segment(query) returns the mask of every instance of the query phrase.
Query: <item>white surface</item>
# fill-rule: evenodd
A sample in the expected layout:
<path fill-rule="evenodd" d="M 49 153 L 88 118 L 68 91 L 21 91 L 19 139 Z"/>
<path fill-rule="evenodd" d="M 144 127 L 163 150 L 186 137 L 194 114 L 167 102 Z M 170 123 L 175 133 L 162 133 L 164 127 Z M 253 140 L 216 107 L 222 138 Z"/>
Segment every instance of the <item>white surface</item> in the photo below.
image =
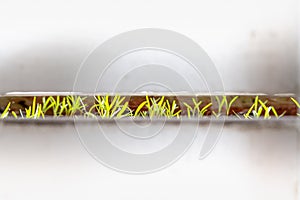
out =
<path fill-rule="evenodd" d="M 6 200 L 25 199 L 97 199 L 101 198 L 110 199 L 206 199 L 214 200 L 223 199 L 256 199 L 291 200 L 297 198 L 297 139 L 297 131 L 291 126 L 282 126 L 274 124 L 265 126 L 254 124 L 249 126 L 233 124 L 226 125 L 221 139 L 212 154 L 204 160 L 198 160 L 205 125 L 199 133 L 198 138 L 186 155 L 170 167 L 157 173 L 144 175 L 130 175 L 116 172 L 103 166 L 93 159 L 84 149 L 79 141 L 73 126 L 69 125 L 36 125 L 25 125 L 0 124 L 0 199 Z M 154 145 L 164 145 L 163 141 Z"/>
<path fill-rule="evenodd" d="M 226 90 L 231 91 L 239 91 L 275 93 L 280 92 L 295 92 L 297 86 L 296 82 L 297 52 L 297 0 L 254 0 L 206 1 L 190 0 L 184 1 L 164 0 L 155 0 L 147 2 L 135 0 L 123 1 L 119 0 L 107 1 L 30 1 L 2 0 L 0 4 L 0 22 L 1 26 L 0 37 L 0 91 L 29 90 L 52 90 L 67 91 L 72 89 L 74 78 L 80 64 L 90 51 L 100 43 L 117 34 L 138 28 L 153 27 L 174 30 L 191 38 L 204 48 L 215 63 L 223 78 Z"/>

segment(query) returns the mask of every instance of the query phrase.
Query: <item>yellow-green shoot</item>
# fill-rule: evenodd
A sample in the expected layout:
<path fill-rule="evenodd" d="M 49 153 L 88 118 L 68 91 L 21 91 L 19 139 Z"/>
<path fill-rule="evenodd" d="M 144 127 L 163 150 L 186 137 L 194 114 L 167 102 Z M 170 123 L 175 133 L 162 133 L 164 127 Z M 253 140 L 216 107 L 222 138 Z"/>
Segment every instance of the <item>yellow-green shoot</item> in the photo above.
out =
<path fill-rule="evenodd" d="M 271 117 L 271 111 L 273 112 L 274 116 L 278 119 L 282 117 L 287 112 L 285 111 L 280 115 L 279 116 L 276 110 L 273 106 L 268 106 L 266 105 L 268 101 L 267 100 L 263 102 L 264 101 L 260 100 L 258 96 L 256 96 L 254 102 L 245 115 L 244 113 L 244 117 L 247 119 L 253 119 L 250 117 L 251 113 L 254 118 L 259 118 L 263 117 L 265 119 L 270 119 Z M 263 114 L 264 112 L 264 116 Z"/>
<path fill-rule="evenodd" d="M 146 100 L 141 103 L 137 108 L 135 111 L 134 117 L 136 117 L 140 116 L 145 117 L 147 116 L 151 118 L 156 117 L 160 117 L 165 116 L 166 108 L 165 110 L 166 104 L 165 100 L 164 102 L 165 97 L 163 96 L 160 98 L 153 98 L 155 97 L 149 98 L 147 94 L 146 96 Z M 140 110 L 144 107 L 148 108 L 147 109 L 147 111 L 142 111 Z"/>
<path fill-rule="evenodd" d="M 214 116 L 218 118 L 222 113 L 223 108 L 225 108 L 226 112 L 227 117 L 230 113 L 230 110 L 232 106 L 232 104 L 240 97 L 236 96 L 233 98 L 228 102 L 228 101 L 226 96 L 222 96 L 222 99 L 221 99 L 217 96 L 215 97 L 218 104 L 218 109 L 217 113 L 214 111 L 212 112 Z"/>
<path fill-rule="evenodd" d="M 212 106 L 212 103 L 210 103 L 206 105 L 202 108 L 200 110 L 200 107 L 202 103 L 202 101 L 198 101 L 194 98 L 192 98 L 193 104 L 193 106 L 190 105 L 184 102 L 183 104 L 185 105 L 187 112 L 187 114 L 188 118 L 195 117 L 203 117 L 207 111 L 210 106 Z"/>
<path fill-rule="evenodd" d="M 96 103 L 90 108 L 89 113 L 87 116 L 93 116 L 93 110 L 95 109 L 98 116 L 99 116 L 102 118 L 121 118 L 127 116 L 131 116 L 131 112 L 128 106 L 128 102 L 123 103 L 125 99 L 125 97 L 122 97 L 122 99 L 119 95 L 115 95 L 111 101 L 109 99 L 109 95 L 104 95 L 106 96 L 95 96 Z"/>
<path fill-rule="evenodd" d="M 8 104 L 1 115 L 0 116 L 1 119 L 3 119 L 7 117 L 8 117 L 10 109 L 10 107 L 11 103 L 9 102 Z"/>
<path fill-rule="evenodd" d="M 291 99 L 295 104 L 298 108 L 299 111 L 300 108 L 300 104 L 295 98 L 291 97 Z M 298 116 L 300 116 L 300 113 L 297 113 Z"/>
<path fill-rule="evenodd" d="M 141 103 L 137 108 L 134 113 L 134 117 L 138 117 L 140 116 L 145 118 L 147 116 L 151 118 L 156 117 L 164 117 L 171 118 L 175 117 L 179 118 L 180 116 L 181 110 L 178 110 L 178 105 L 177 105 L 175 100 L 172 100 L 170 103 L 168 99 L 165 100 L 165 97 L 163 96 L 159 98 L 153 98 L 155 97 L 149 98 L 146 94 L 146 100 Z M 143 111 L 142 108 L 143 108 L 146 107 L 147 109 L 147 111 Z"/>
<path fill-rule="evenodd" d="M 43 112 L 42 109 L 42 105 L 36 102 L 36 97 L 34 97 L 33 100 L 32 105 L 27 108 L 25 108 L 25 118 L 30 119 L 37 119 L 41 117 L 45 117 Z M 19 112 L 22 113 L 22 111 Z M 15 114 L 14 117 L 16 117 Z M 24 118 L 23 114 L 22 115 Z"/>

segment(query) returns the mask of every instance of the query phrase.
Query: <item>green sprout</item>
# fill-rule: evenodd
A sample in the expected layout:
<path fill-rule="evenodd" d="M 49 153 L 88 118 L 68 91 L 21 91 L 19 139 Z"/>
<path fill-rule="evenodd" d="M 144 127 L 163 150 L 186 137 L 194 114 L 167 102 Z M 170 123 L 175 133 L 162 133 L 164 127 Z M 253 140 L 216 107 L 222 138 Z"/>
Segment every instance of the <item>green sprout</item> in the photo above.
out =
<path fill-rule="evenodd" d="M 192 98 L 193 104 L 194 104 L 193 107 L 188 104 L 184 102 L 183 104 L 186 106 L 187 110 L 187 112 L 188 118 L 195 117 L 203 117 L 207 111 L 210 106 L 212 106 L 212 103 L 210 103 L 206 105 L 201 109 L 200 108 L 201 103 L 202 105 L 202 101 L 196 101 L 196 99 L 194 98 Z"/>
<path fill-rule="evenodd" d="M 147 100 L 146 106 L 148 109 L 148 113 L 150 118 L 156 117 L 160 117 L 164 116 L 165 110 L 165 105 L 164 98 L 166 97 L 162 96 L 162 97 L 157 99 L 153 98 L 150 98 L 150 101 L 148 96 L 146 96 L 146 102 Z M 151 103 L 149 102 L 151 101 Z"/>
<path fill-rule="evenodd" d="M 146 100 L 141 103 L 137 108 L 134 113 L 134 117 L 142 116 L 144 118 L 148 116 L 151 118 L 156 117 L 165 117 L 170 118 L 175 117 L 179 118 L 180 116 L 181 110 L 178 110 L 178 105 L 177 105 L 175 100 L 174 100 L 170 103 L 168 99 L 165 100 L 165 97 L 163 96 L 160 98 L 150 98 L 147 96 L 146 95 Z M 143 111 L 142 108 L 145 107 L 147 108 L 147 111 Z"/>
<path fill-rule="evenodd" d="M 12 111 L 11 113 L 13 117 L 17 119 L 18 117 L 15 111 Z"/>
<path fill-rule="evenodd" d="M 229 103 L 226 96 L 222 96 L 222 100 L 221 101 L 217 95 L 216 97 L 215 97 L 218 104 L 218 113 L 217 113 L 214 111 L 212 111 L 213 115 L 218 118 L 222 113 L 223 108 L 225 107 L 227 117 L 230 113 L 230 110 L 232 106 L 232 105 L 239 97 L 240 96 L 236 96 L 229 101 Z"/>
<path fill-rule="evenodd" d="M 96 103 L 90 108 L 89 113 L 86 113 L 87 116 L 93 116 L 93 110 L 95 109 L 98 115 L 102 118 L 112 118 L 116 117 L 117 118 L 121 118 L 127 116 L 131 116 L 131 111 L 128 106 L 128 102 L 126 102 L 123 104 L 122 104 L 125 99 L 125 97 L 122 97 L 122 99 L 119 95 L 115 95 L 112 101 L 109 101 L 109 95 L 105 95 L 107 96 L 95 96 Z"/>
<path fill-rule="evenodd" d="M 164 102 L 165 97 L 163 96 L 160 98 L 155 99 L 153 96 L 153 98 L 149 98 L 147 94 L 146 96 L 146 100 L 141 103 L 135 111 L 134 117 L 142 116 L 143 117 L 149 116 L 151 118 L 156 117 L 160 117 L 165 116 L 166 108 L 165 110 L 166 104 L 166 102 Z M 145 105 L 147 109 L 147 111 L 141 111 L 141 110 Z M 171 107 L 169 111 L 173 110 L 171 109 Z"/>
<path fill-rule="evenodd" d="M 56 96 L 56 98 L 55 98 L 51 96 L 46 99 L 47 98 L 43 98 L 43 111 L 44 113 L 51 109 L 52 109 L 54 118 L 55 117 L 66 116 L 74 116 L 74 115 L 79 112 L 84 114 L 85 110 L 86 105 L 82 102 L 87 98 L 85 97 L 81 98 L 80 96 L 74 96 L 70 95 L 65 97 L 62 98 L 62 100 L 60 96 Z"/>
<path fill-rule="evenodd" d="M 42 104 L 37 104 L 36 101 L 36 96 L 35 98 L 34 96 L 32 105 L 28 108 L 25 108 L 25 116 L 23 113 L 24 111 L 23 112 L 20 108 L 19 112 L 21 116 L 21 118 L 33 118 L 35 119 L 40 117 L 44 118 L 46 112 L 55 106 L 55 99 L 53 102 L 52 98 L 54 97 L 47 97 L 49 98 L 43 97 L 42 100 Z M 18 118 L 18 116 L 15 111 L 12 111 L 11 113 L 14 118 Z M 55 112 L 52 113 L 56 114 Z"/>
<path fill-rule="evenodd" d="M 50 96 L 45 102 L 49 102 L 48 103 L 47 105 L 46 103 L 45 110 L 52 108 L 54 118 L 55 117 L 60 117 L 64 110 L 61 105 L 60 96 L 56 96 L 56 100 L 54 97 Z M 48 105 L 50 102 L 51 104 L 48 107 Z"/>
<path fill-rule="evenodd" d="M 42 106 L 43 104 L 42 108 L 42 112 L 45 113 L 49 110 L 54 107 L 56 101 L 52 99 L 54 97 L 47 97 L 49 98 L 43 97 L 42 100 Z"/>
<path fill-rule="evenodd" d="M 147 101 L 144 101 L 140 104 L 139 105 L 135 111 L 134 116 L 134 117 L 143 116 L 141 117 L 146 117 L 147 113 L 146 111 L 142 111 L 141 109 L 146 105 Z"/>
<path fill-rule="evenodd" d="M 25 108 L 25 118 L 30 119 L 36 119 L 42 117 L 44 118 L 44 113 L 42 111 L 42 105 L 38 103 L 36 103 L 36 97 L 34 97 L 33 100 L 32 105 L 27 108 Z M 23 118 L 24 116 L 21 110 L 20 109 L 20 114 L 21 114 Z M 16 115 L 14 112 L 13 116 L 16 117 Z"/>
<path fill-rule="evenodd" d="M 6 118 L 9 114 L 10 108 L 11 103 L 9 102 L 2 114 L 0 115 L 0 119 L 2 119 Z"/>
<path fill-rule="evenodd" d="M 178 107 L 175 100 L 172 101 L 172 106 L 169 102 L 169 100 L 166 100 L 165 111 L 165 116 L 168 118 L 176 117 L 179 118 L 180 116 L 181 110 L 178 110 L 177 112 L 175 111 L 179 108 Z"/>
<path fill-rule="evenodd" d="M 73 116 L 78 112 L 83 113 L 87 110 L 85 110 L 86 104 L 83 103 L 83 101 L 87 98 L 85 97 L 81 98 L 80 96 L 71 96 L 71 95 L 66 97 L 67 104 L 66 109 L 66 115 L 69 116 Z"/>
<path fill-rule="evenodd" d="M 300 108 L 300 104 L 295 98 L 291 97 L 291 100 L 295 103 L 298 108 L 299 110 Z M 300 116 L 300 113 L 297 113 L 297 116 Z"/>
<path fill-rule="evenodd" d="M 268 101 L 267 100 L 263 102 L 263 101 L 260 100 L 258 96 L 256 96 L 256 97 L 252 106 L 251 106 L 246 114 L 244 114 L 244 117 L 247 119 L 252 119 L 250 116 L 250 114 L 252 114 L 254 118 L 258 118 L 262 117 L 263 111 L 264 113 L 264 119 L 270 119 L 271 117 L 271 110 L 277 119 L 278 119 L 282 117 L 287 112 L 285 111 L 280 115 L 279 116 L 276 110 L 273 106 L 268 106 L 266 105 Z"/>
<path fill-rule="evenodd" d="M 205 103 L 197 98 L 192 98 L 190 103 L 183 102 L 183 106 L 179 107 L 177 104 L 177 100 L 170 100 L 164 96 L 160 96 L 150 97 L 146 95 L 144 101 L 138 104 L 136 110 L 131 110 L 129 106 L 129 102 L 124 100 L 127 97 L 122 97 L 119 95 L 109 96 L 111 95 L 94 96 L 95 101 L 92 105 L 88 105 L 85 100 L 89 97 L 85 97 L 69 95 L 70 96 L 57 96 L 41 97 L 41 102 L 37 101 L 37 97 L 33 97 L 31 105 L 22 110 L 20 108 L 19 112 L 11 111 L 11 103 L 9 102 L 0 116 L 1 119 L 11 116 L 15 118 L 25 118 L 32 119 L 45 118 L 46 114 L 55 117 L 75 116 L 80 115 L 87 117 L 115 118 L 130 117 L 147 117 L 151 118 L 155 117 L 180 118 L 185 106 L 185 111 L 188 118 L 197 117 L 204 117 L 214 104 L 213 102 Z M 215 96 L 216 104 L 217 104 L 216 109 L 210 114 L 218 118 L 222 115 L 228 116 L 233 114 L 240 119 L 245 118 L 247 119 L 258 118 L 270 119 L 272 117 L 281 118 L 287 112 L 285 111 L 279 115 L 274 106 L 268 106 L 268 100 L 264 101 L 260 99 L 256 96 L 253 103 L 245 114 L 237 113 L 232 109 L 232 105 L 240 97 L 236 96 Z M 299 102 L 295 98 L 290 97 L 297 107 L 300 108 Z M 92 106 L 88 109 L 87 111 L 87 106 Z M 296 115 L 300 116 L 299 111 Z"/>

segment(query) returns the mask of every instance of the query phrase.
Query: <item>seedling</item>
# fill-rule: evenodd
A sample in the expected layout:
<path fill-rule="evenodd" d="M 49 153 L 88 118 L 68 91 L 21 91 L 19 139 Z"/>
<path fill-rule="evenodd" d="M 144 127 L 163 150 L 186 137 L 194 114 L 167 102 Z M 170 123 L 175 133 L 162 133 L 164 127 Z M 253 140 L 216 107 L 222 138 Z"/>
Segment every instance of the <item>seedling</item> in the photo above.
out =
<path fill-rule="evenodd" d="M 298 108 L 299 110 L 300 108 L 300 104 L 295 98 L 291 97 L 291 100 L 295 103 Z M 298 116 L 300 116 L 300 113 L 297 113 Z"/>
<path fill-rule="evenodd" d="M 65 108 L 61 107 L 60 99 L 60 96 L 57 96 L 56 99 L 54 97 L 50 96 L 46 101 L 47 103 L 49 98 L 49 103 L 52 103 L 48 106 L 45 107 L 50 109 L 51 108 L 52 108 L 53 114 L 54 117 L 58 117 L 62 115 L 60 114 L 62 114 L 64 109 Z"/>
<path fill-rule="evenodd" d="M 25 108 L 25 118 L 30 119 L 36 119 L 42 117 L 44 118 L 44 113 L 42 111 L 42 105 L 38 103 L 36 103 L 36 97 L 34 97 L 33 100 L 33 102 L 31 106 L 28 107 L 30 108 Z M 22 113 L 22 111 L 19 112 Z M 14 117 L 16 117 L 15 114 Z"/>
<path fill-rule="evenodd" d="M 105 95 L 107 96 L 95 96 L 96 103 L 91 107 L 88 114 L 85 115 L 88 116 L 94 116 L 90 113 L 93 113 L 94 108 L 95 109 L 98 115 L 102 118 L 112 118 L 116 117 L 117 118 L 121 118 L 127 116 L 131 116 L 131 112 L 128 106 L 128 102 L 126 102 L 123 104 L 122 104 L 125 98 L 126 97 L 122 97 L 122 99 L 119 95 L 115 95 L 112 101 L 110 103 L 109 99 L 109 95 Z"/>
<path fill-rule="evenodd" d="M 256 96 L 256 97 L 253 104 L 252 105 L 249 109 L 247 113 L 245 114 L 244 115 L 245 118 L 247 119 L 251 119 L 250 115 L 252 112 L 253 116 L 259 117 L 261 115 L 262 111 L 262 107 L 261 106 L 258 110 L 258 96 Z"/>
<path fill-rule="evenodd" d="M 135 111 L 134 116 L 135 117 L 136 117 L 140 116 L 145 118 L 145 117 L 149 116 L 150 118 L 157 117 L 163 117 L 172 118 L 174 117 L 179 118 L 180 116 L 181 110 L 178 110 L 178 105 L 177 105 L 175 100 L 174 100 L 170 103 L 168 99 L 166 101 L 164 96 L 160 97 L 162 98 L 149 98 L 146 94 L 146 100 L 141 103 L 137 108 Z M 142 108 L 145 107 L 147 108 L 147 111 L 143 111 Z"/>
<path fill-rule="evenodd" d="M 56 102 L 54 98 L 52 97 L 47 97 L 49 98 L 43 97 L 42 100 L 42 112 L 45 113 L 49 110 L 52 109 L 54 110 L 55 105 L 56 107 Z M 57 114 L 56 112 L 55 114 Z"/>
<path fill-rule="evenodd" d="M 195 117 L 203 117 L 207 111 L 210 106 L 212 106 L 212 103 L 210 103 L 206 105 L 201 109 L 200 108 L 201 103 L 202 105 L 202 101 L 198 101 L 194 98 L 192 98 L 193 104 L 194 104 L 193 107 L 186 103 L 182 103 L 186 106 L 187 110 L 187 112 L 188 118 Z"/>
<path fill-rule="evenodd" d="M 179 118 L 180 116 L 181 110 L 176 111 L 178 112 L 175 111 L 179 108 L 178 107 L 175 100 L 172 101 L 172 106 L 169 102 L 169 100 L 166 100 L 165 111 L 165 115 L 167 118 L 171 118 L 175 117 Z"/>
<path fill-rule="evenodd" d="M 268 101 L 267 100 L 264 102 L 260 100 L 258 96 L 256 96 L 256 97 L 252 106 L 251 106 L 246 114 L 244 114 L 244 117 L 247 119 L 252 119 L 250 116 L 250 114 L 252 114 L 254 118 L 258 118 L 262 117 L 263 111 L 264 113 L 264 119 L 270 119 L 271 117 L 271 110 L 277 119 L 282 117 L 287 112 L 284 112 L 280 115 L 279 116 L 276 110 L 273 106 L 268 106 L 266 105 Z"/>
<path fill-rule="evenodd" d="M 0 116 L 1 120 L 2 119 L 6 118 L 9 114 L 10 108 L 11 103 L 9 102 L 2 114 Z"/>
<path fill-rule="evenodd" d="M 164 97 L 165 98 L 163 95 L 162 97 L 157 99 L 153 98 L 148 98 L 150 97 L 146 96 L 146 100 L 147 102 L 146 107 L 147 105 L 148 113 L 150 118 L 157 117 L 161 117 L 164 115 L 165 109 Z M 151 104 L 150 102 L 151 100 Z"/>
<path fill-rule="evenodd" d="M 13 117 L 17 119 L 18 117 L 16 113 L 14 112 L 16 111 L 12 111 L 11 113 Z"/>
<path fill-rule="evenodd" d="M 68 106 L 66 106 L 66 115 L 69 116 L 73 116 L 78 112 L 82 114 L 83 113 L 86 111 L 86 104 L 83 103 L 83 102 L 87 97 L 80 98 L 82 97 L 79 96 L 68 96 L 67 95 L 66 100 Z"/>
<path fill-rule="evenodd" d="M 157 117 L 161 117 L 167 115 L 165 114 L 166 110 L 166 102 L 164 102 L 165 97 L 163 96 L 160 98 L 154 99 L 156 98 L 149 98 L 147 94 L 146 96 L 146 100 L 140 104 L 136 110 L 134 115 L 135 117 L 140 116 L 144 117 L 149 116 L 150 118 Z M 141 110 L 145 105 L 147 109 L 147 113 L 146 111 L 141 111 Z"/>
<path fill-rule="evenodd" d="M 213 115 L 218 118 L 222 113 L 223 108 L 225 107 L 227 117 L 230 113 L 230 111 L 232 104 L 240 97 L 236 96 L 233 98 L 228 102 L 227 98 L 226 96 L 222 96 L 222 100 L 221 101 L 217 95 L 216 97 L 215 97 L 218 104 L 218 113 L 217 113 L 214 111 L 212 111 Z"/>
<path fill-rule="evenodd" d="M 137 108 L 135 111 L 134 116 L 135 117 L 140 117 L 138 116 L 146 117 L 147 113 L 148 112 L 142 111 L 141 110 L 147 103 L 147 101 L 143 101 Z"/>
<path fill-rule="evenodd" d="M 5 104 L 6 106 L 4 110 L 0 115 L 1 119 L 11 116 L 15 118 L 27 118 L 31 119 L 44 118 L 46 115 L 54 117 L 74 117 L 79 116 L 101 118 L 144 117 L 154 118 L 155 117 L 179 118 L 185 114 L 188 118 L 197 117 L 203 117 L 206 115 L 212 115 L 218 118 L 222 115 L 228 116 L 233 115 L 240 119 L 243 118 L 249 119 L 258 118 L 270 119 L 272 117 L 280 118 L 286 114 L 291 115 L 295 115 L 295 105 L 300 108 L 299 102 L 295 98 L 290 97 L 292 101 L 287 102 L 285 97 L 277 101 L 277 97 L 270 97 L 274 99 L 274 105 L 272 106 L 267 105 L 268 101 L 263 101 L 256 96 L 252 105 L 246 112 L 245 114 L 241 113 L 248 104 L 248 101 L 241 101 L 235 105 L 237 109 L 232 109 L 232 105 L 240 97 L 236 96 L 214 96 L 216 105 L 216 109 L 208 113 L 214 103 L 215 102 L 209 102 L 205 103 L 198 98 L 186 97 L 187 101 L 179 108 L 177 101 L 171 96 L 160 96 L 150 97 L 145 94 L 145 100 L 137 105 L 135 99 L 129 102 L 125 101 L 125 96 L 121 97 L 120 95 L 100 95 L 92 96 L 95 100 L 91 105 L 89 101 L 85 101 L 88 96 L 85 97 L 73 95 L 68 96 L 48 96 L 41 97 L 41 102 L 37 100 L 37 97 L 32 96 L 31 100 L 31 104 L 28 108 L 20 102 L 24 101 L 23 97 L 19 100 L 15 100 L 14 106 L 11 106 L 12 102 Z M 277 110 L 275 108 L 280 107 L 276 104 L 284 101 L 287 103 L 288 109 L 279 115 Z M 16 113 L 15 108 L 20 107 L 26 107 L 20 110 Z M 242 110 L 237 114 L 237 110 Z M 300 116 L 299 111 L 296 115 Z M 254 97 L 248 97 L 252 99 Z"/>

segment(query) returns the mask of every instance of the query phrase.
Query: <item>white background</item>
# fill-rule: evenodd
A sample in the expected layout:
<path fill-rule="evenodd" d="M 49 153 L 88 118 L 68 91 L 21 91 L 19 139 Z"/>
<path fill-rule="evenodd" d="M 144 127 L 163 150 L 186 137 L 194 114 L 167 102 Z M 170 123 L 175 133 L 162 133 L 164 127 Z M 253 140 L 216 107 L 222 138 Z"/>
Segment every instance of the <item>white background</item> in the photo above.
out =
<path fill-rule="evenodd" d="M 274 93 L 281 92 L 295 92 L 297 76 L 296 72 L 297 62 L 297 0 L 256 0 L 204 1 L 188 0 L 184 1 L 164 0 L 141 1 L 135 0 L 115 1 L 26 1 L 2 0 L 0 4 L 0 23 L 1 27 L 0 36 L 0 77 L 1 91 L 16 90 L 57 90 L 64 91 L 72 89 L 74 78 L 78 68 L 86 55 L 99 44 L 109 38 L 123 32 L 139 28 L 161 28 L 173 30 L 183 34 L 192 39 L 204 48 L 215 63 L 222 77 L 227 91 L 241 91 Z"/>
<path fill-rule="evenodd" d="M 280 92 L 295 92 L 297 87 L 297 0 L 262 0 L 198 1 L 187 0 L 183 1 L 165 0 L 140 1 L 136 0 L 116 1 L 27 1 L 1 0 L 0 5 L 0 92 L 19 90 L 41 90 L 62 91 L 71 90 L 78 67 L 90 51 L 103 41 L 117 34 L 134 29 L 150 27 L 170 29 L 186 35 L 201 45 L 213 60 L 223 78 L 226 90 L 275 93 Z M 279 199 L 298 199 L 298 132 L 294 126 L 261 126 L 229 125 L 225 127 L 222 137 L 214 152 L 206 159 L 202 161 L 197 160 L 201 142 L 197 142 L 184 158 L 169 168 L 154 174 L 139 176 L 121 174 L 104 167 L 94 160 L 83 148 L 72 126 L 21 126 L 0 124 L 0 199 L 133 199 Z"/>
<path fill-rule="evenodd" d="M 249 200 L 255 199 L 294 200 L 299 198 L 298 193 L 298 145 L 299 141 L 297 131 L 292 124 L 285 125 L 276 123 L 264 124 L 255 123 L 247 126 L 243 124 L 227 124 L 224 128 L 222 137 L 213 152 L 203 160 L 198 159 L 205 131 L 207 126 L 200 128 L 197 139 L 189 150 L 178 162 L 163 170 L 152 174 L 140 175 L 131 175 L 118 172 L 104 166 L 92 158 L 81 144 L 75 129 L 72 125 L 35 125 L 0 124 L 0 199 L 6 200 L 27 199 L 33 200 L 46 199 L 127 199 L 134 200 L 143 199 L 147 200 L 158 199 L 203 199 L 216 200 L 220 199 Z M 167 138 L 162 136 L 162 142 L 153 144 L 153 147 L 164 146 L 164 142 Z M 162 135 L 173 135 L 164 131 Z M 146 147 L 151 149 L 151 145 Z"/>

